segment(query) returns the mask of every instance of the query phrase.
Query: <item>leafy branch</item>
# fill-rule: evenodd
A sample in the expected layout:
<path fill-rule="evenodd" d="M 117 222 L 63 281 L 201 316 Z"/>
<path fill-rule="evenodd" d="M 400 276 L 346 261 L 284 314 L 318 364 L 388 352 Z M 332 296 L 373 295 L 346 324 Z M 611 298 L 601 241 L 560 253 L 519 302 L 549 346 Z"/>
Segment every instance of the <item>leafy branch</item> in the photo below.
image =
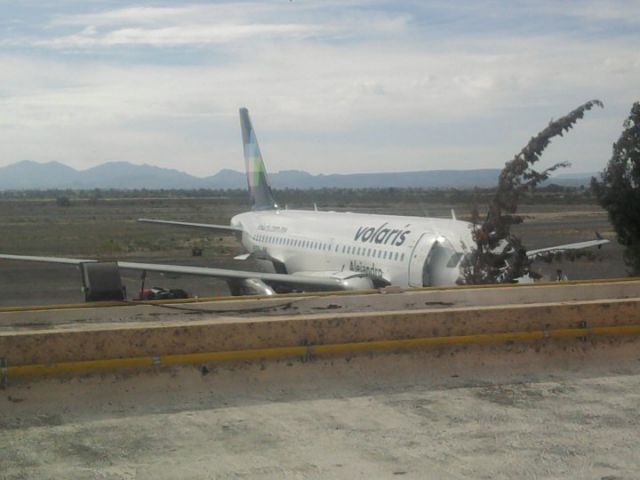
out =
<path fill-rule="evenodd" d="M 511 225 L 522 223 L 523 218 L 516 214 L 521 194 L 533 189 L 548 178 L 555 170 L 569 166 L 569 162 L 561 162 L 541 171 L 536 171 L 533 167 L 553 137 L 560 136 L 569 131 L 579 119 L 583 118 L 585 112 L 596 106 L 603 107 L 601 100 L 591 100 L 557 120 L 552 120 L 547 127 L 530 140 L 527 145 L 506 164 L 500 175 L 496 193 L 489 205 L 487 216 L 482 224 L 475 226 L 473 234 L 475 245 L 474 251 L 463 260 L 462 273 L 459 283 L 468 284 L 497 283 L 513 282 L 518 278 L 529 273 L 531 261 L 527 258 L 526 251 L 520 239 L 511 233 Z"/>

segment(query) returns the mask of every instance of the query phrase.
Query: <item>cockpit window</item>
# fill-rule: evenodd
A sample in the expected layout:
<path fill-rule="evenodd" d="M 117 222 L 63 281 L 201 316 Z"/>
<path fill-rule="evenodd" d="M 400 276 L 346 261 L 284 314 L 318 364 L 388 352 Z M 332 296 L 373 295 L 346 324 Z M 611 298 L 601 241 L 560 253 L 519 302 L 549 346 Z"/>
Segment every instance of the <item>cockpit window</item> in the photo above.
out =
<path fill-rule="evenodd" d="M 458 252 L 456 252 L 451 256 L 446 265 L 447 268 L 453 268 L 457 266 L 463 255 L 462 253 Z"/>

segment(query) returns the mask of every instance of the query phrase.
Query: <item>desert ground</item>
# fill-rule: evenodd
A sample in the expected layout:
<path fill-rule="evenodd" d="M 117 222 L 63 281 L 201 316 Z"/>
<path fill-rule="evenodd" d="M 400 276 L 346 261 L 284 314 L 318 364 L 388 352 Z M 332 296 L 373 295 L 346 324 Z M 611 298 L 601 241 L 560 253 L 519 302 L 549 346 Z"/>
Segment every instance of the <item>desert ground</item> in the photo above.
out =
<path fill-rule="evenodd" d="M 198 222 L 227 224 L 232 216 L 248 209 L 244 194 L 227 195 L 223 192 L 214 192 L 207 196 L 190 196 L 189 192 L 159 192 L 157 196 L 131 197 L 72 198 L 69 206 L 61 206 L 55 198 L 0 198 L 0 252 L 14 254 L 64 256 L 209 266 L 243 269 L 258 268 L 250 262 L 234 261 L 232 257 L 243 252 L 241 245 L 232 237 L 199 230 L 136 223 L 138 217 L 171 219 Z M 585 257 L 576 259 L 561 258 L 549 263 L 537 261 L 534 268 L 545 278 L 551 278 L 559 267 L 571 279 L 609 278 L 626 276 L 621 247 L 615 241 L 615 236 L 604 211 L 592 202 L 563 202 L 560 197 L 556 202 L 522 205 L 519 211 L 525 218 L 525 222 L 514 229 L 530 249 L 596 238 L 595 230 L 613 242 Z M 0 261 L 0 306 L 82 302 L 80 274 L 74 266 L 8 261 Z M 385 192 L 346 197 L 342 195 L 334 200 L 324 192 L 319 208 L 328 210 L 449 217 L 454 209 L 458 218 L 468 219 L 471 211 L 469 204 L 442 200 L 438 202 L 415 195 L 405 200 L 386 201 Z M 144 285 L 184 289 L 193 295 L 202 297 L 228 294 L 227 284 L 218 280 L 184 276 L 177 278 L 149 273 Z M 123 280 L 131 299 L 141 287 L 140 273 L 123 270 Z M 310 191 L 304 193 L 291 208 L 313 208 L 316 193 Z M 192 257 L 192 249 L 195 245 L 203 249 L 202 257 Z"/>

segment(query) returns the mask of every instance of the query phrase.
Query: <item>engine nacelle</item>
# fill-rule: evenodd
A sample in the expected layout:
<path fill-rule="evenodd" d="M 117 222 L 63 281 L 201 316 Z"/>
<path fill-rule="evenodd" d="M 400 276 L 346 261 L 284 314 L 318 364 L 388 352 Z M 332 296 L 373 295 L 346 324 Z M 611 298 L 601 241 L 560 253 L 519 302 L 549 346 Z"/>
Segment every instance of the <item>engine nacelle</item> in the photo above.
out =
<path fill-rule="evenodd" d="M 228 284 L 232 295 L 236 296 L 249 295 L 260 295 L 269 296 L 277 294 L 274 289 L 261 280 L 256 278 L 249 278 L 247 279 L 228 280 Z"/>
<path fill-rule="evenodd" d="M 326 287 L 320 287 L 316 290 L 366 290 L 375 288 L 374 280 L 365 273 L 347 270 L 348 271 L 302 271 L 292 274 L 292 276 L 299 275 L 307 277 L 317 277 L 325 279 L 329 278 L 335 280 L 338 288 L 334 289 L 330 289 Z"/>

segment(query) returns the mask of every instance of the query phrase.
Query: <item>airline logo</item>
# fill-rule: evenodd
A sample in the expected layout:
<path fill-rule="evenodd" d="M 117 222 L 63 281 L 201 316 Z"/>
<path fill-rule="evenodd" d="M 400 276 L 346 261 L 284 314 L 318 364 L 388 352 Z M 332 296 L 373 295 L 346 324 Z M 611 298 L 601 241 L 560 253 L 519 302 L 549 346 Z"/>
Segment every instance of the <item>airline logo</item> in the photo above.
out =
<path fill-rule="evenodd" d="M 380 245 L 400 246 L 404 244 L 407 236 L 411 233 L 411 230 L 406 229 L 411 225 L 407 224 L 403 229 L 392 229 L 386 226 L 389 224 L 385 222 L 385 223 L 378 227 L 362 226 L 357 229 L 354 239 L 356 241 L 360 241 L 364 243 L 370 243 Z"/>

